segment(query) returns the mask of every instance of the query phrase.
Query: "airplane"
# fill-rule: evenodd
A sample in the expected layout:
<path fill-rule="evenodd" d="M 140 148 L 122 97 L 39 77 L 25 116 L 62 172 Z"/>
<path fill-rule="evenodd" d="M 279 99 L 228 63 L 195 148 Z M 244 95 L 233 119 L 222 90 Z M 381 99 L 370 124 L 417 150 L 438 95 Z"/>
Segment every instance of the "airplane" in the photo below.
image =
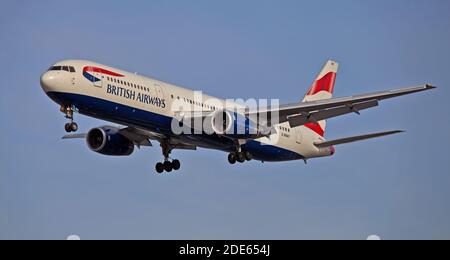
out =
<path fill-rule="evenodd" d="M 268 106 L 255 108 L 205 95 L 198 98 L 198 92 L 87 60 L 65 60 L 56 63 L 43 73 L 40 79 L 41 86 L 48 97 L 58 104 L 68 121 L 64 128 L 68 134 L 62 139 L 85 139 L 90 150 L 103 155 L 112 156 L 130 156 L 137 147 L 153 146 L 153 142 L 159 142 L 164 160 L 156 164 L 155 169 L 157 173 L 178 171 L 182 165 L 179 160 L 170 158 L 173 150 L 182 150 L 213 149 L 228 153 L 228 163 L 233 164 L 254 160 L 262 162 L 280 162 L 302 160 L 306 163 L 310 159 L 335 155 L 335 145 L 344 144 L 404 132 L 397 130 L 330 140 L 325 140 L 326 120 L 332 118 L 351 113 L 359 114 L 363 110 L 378 106 L 380 101 L 409 94 L 430 90 L 436 88 L 429 84 L 406 88 L 338 98 L 333 98 L 334 87 L 339 65 L 334 60 L 327 61 L 302 100 L 296 103 L 276 106 Z M 78 130 L 78 126 L 74 119 L 74 112 L 110 122 L 120 126 L 100 126 L 81 134 L 72 134 Z M 204 129 L 199 128 L 195 122 L 199 122 Z"/>

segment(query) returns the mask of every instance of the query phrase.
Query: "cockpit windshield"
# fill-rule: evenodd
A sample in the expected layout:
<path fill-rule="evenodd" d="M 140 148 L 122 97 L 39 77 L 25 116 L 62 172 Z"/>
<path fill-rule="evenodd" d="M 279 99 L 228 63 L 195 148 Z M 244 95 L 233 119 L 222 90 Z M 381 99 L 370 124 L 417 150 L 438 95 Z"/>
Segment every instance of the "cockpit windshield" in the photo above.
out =
<path fill-rule="evenodd" d="M 76 72 L 74 67 L 72 66 L 53 66 L 49 68 L 49 71 L 66 71 L 71 73 L 75 73 Z"/>

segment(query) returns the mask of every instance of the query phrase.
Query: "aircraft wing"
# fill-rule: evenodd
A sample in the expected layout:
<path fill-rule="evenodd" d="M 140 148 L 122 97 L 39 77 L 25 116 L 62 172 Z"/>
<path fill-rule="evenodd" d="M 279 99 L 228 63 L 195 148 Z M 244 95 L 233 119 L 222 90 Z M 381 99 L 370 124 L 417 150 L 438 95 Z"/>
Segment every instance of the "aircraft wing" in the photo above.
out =
<path fill-rule="evenodd" d="M 147 131 L 140 130 L 136 128 L 130 127 L 126 127 L 119 130 L 120 133 L 131 141 L 137 146 L 139 147 L 144 146 L 152 146 L 152 144 L 149 139 L 153 139 L 147 132 Z M 78 134 L 69 134 L 62 137 L 62 139 L 82 139 L 86 138 L 87 134 L 88 133 L 82 133 Z"/>
<path fill-rule="evenodd" d="M 424 91 L 436 88 L 428 84 L 420 86 L 400 89 L 353 96 L 314 101 L 281 106 L 280 108 L 276 109 L 269 108 L 247 113 L 250 118 L 267 118 L 268 123 L 272 121 L 271 114 L 278 112 L 279 114 L 278 123 L 290 122 L 292 128 L 293 127 L 305 124 L 311 122 L 315 123 L 318 121 L 338 116 L 349 113 L 357 113 L 361 110 L 376 106 L 377 106 L 379 101 L 405 95 Z"/>
<path fill-rule="evenodd" d="M 132 141 L 138 146 L 152 146 L 150 140 L 155 140 L 161 143 L 164 140 L 168 138 L 161 134 L 156 133 L 138 128 L 132 127 L 127 127 L 120 130 L 120 133 Z M 196 150 L 197 148 L 196 146 L 186 142 L 177 138 L 169 138 L 169 146 L 171 149 L 184 150 Z"/>
<path fill-rule="evenodd" d="M 82 139 L 86 138 L 87 134 L 86 133 L 83 133 L 79 134 L 69 134 L 62 137 L 62 139 Z"/>
<path fill-rule="evenodd" d="M 131 141 L 138 147 L 143 146 L 152 146 L 152 144 L 149 139 L 155 139 L 148 133 L 150 132 L 142 130 L 132 127 L 127 127 L 119 130 L 120 134 L 121 134 L 126 137 Z"/>
<path fill-rule="evenodd" d="M 155 140 L 161 142 L 168 137 L 161 134 L 156 133 L 142 129 L 133 127 L 125 127 L 118 130 L 120 134 L 124 136 L 134 143 L 137 147 L 146 146 L 153 146 L 150 140 Z M 170 142 L 169 144 L 172 149 L 187 150 L 196 150 L 197 148 L 196 146 L 178 139 L 170 138 Z M 87 133 L 82 133 L 80 134 L 69 134 L 62 137 L 62 139 L 83 139 L 87 137 Z"/>

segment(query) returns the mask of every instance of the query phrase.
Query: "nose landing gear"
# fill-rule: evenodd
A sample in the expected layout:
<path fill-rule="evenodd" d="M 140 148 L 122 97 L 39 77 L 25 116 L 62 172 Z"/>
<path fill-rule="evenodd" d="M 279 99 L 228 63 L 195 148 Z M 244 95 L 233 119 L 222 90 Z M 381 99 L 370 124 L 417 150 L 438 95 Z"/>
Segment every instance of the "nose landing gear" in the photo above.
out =
<path fill-rule="evenodd" d="M 62 106 L 61 109 L 62 112 L 65 113 L 66 116 L 65 117 L 70 120 L 70 122 L 65 124 L 65 131 L 68 133 L 72 132 L 76 132 L 78 129 L 78 125 L 73 120 L 73 114 L 74 110 L 72 106 Z"/>
<path fill-rule="evenodd" d="M 68 133 L 72 132 L 76 132 L 78 129 L 78 125 L 74 122 L 70 122 L 72 123 L 66 123 L 65 126 L 65 131 Z"/>

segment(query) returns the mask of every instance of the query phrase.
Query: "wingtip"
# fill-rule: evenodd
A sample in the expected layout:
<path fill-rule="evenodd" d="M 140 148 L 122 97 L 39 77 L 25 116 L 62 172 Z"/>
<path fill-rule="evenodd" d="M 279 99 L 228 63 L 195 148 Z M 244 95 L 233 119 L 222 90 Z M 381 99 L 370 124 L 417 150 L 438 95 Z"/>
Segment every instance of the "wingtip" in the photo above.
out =
<path fill-rule="evenodd" d="M 426 84 L 425 87 L 427 89 L 436 89 L 437 87 L 430 84 Z"/>
<path fill-rule="evenodd" d="M 390 135 L 403 133 L 407 132 L 404 130 L 393 130 L 395 131 L 391 131 L 385 132 L 386 135 Z"/>

